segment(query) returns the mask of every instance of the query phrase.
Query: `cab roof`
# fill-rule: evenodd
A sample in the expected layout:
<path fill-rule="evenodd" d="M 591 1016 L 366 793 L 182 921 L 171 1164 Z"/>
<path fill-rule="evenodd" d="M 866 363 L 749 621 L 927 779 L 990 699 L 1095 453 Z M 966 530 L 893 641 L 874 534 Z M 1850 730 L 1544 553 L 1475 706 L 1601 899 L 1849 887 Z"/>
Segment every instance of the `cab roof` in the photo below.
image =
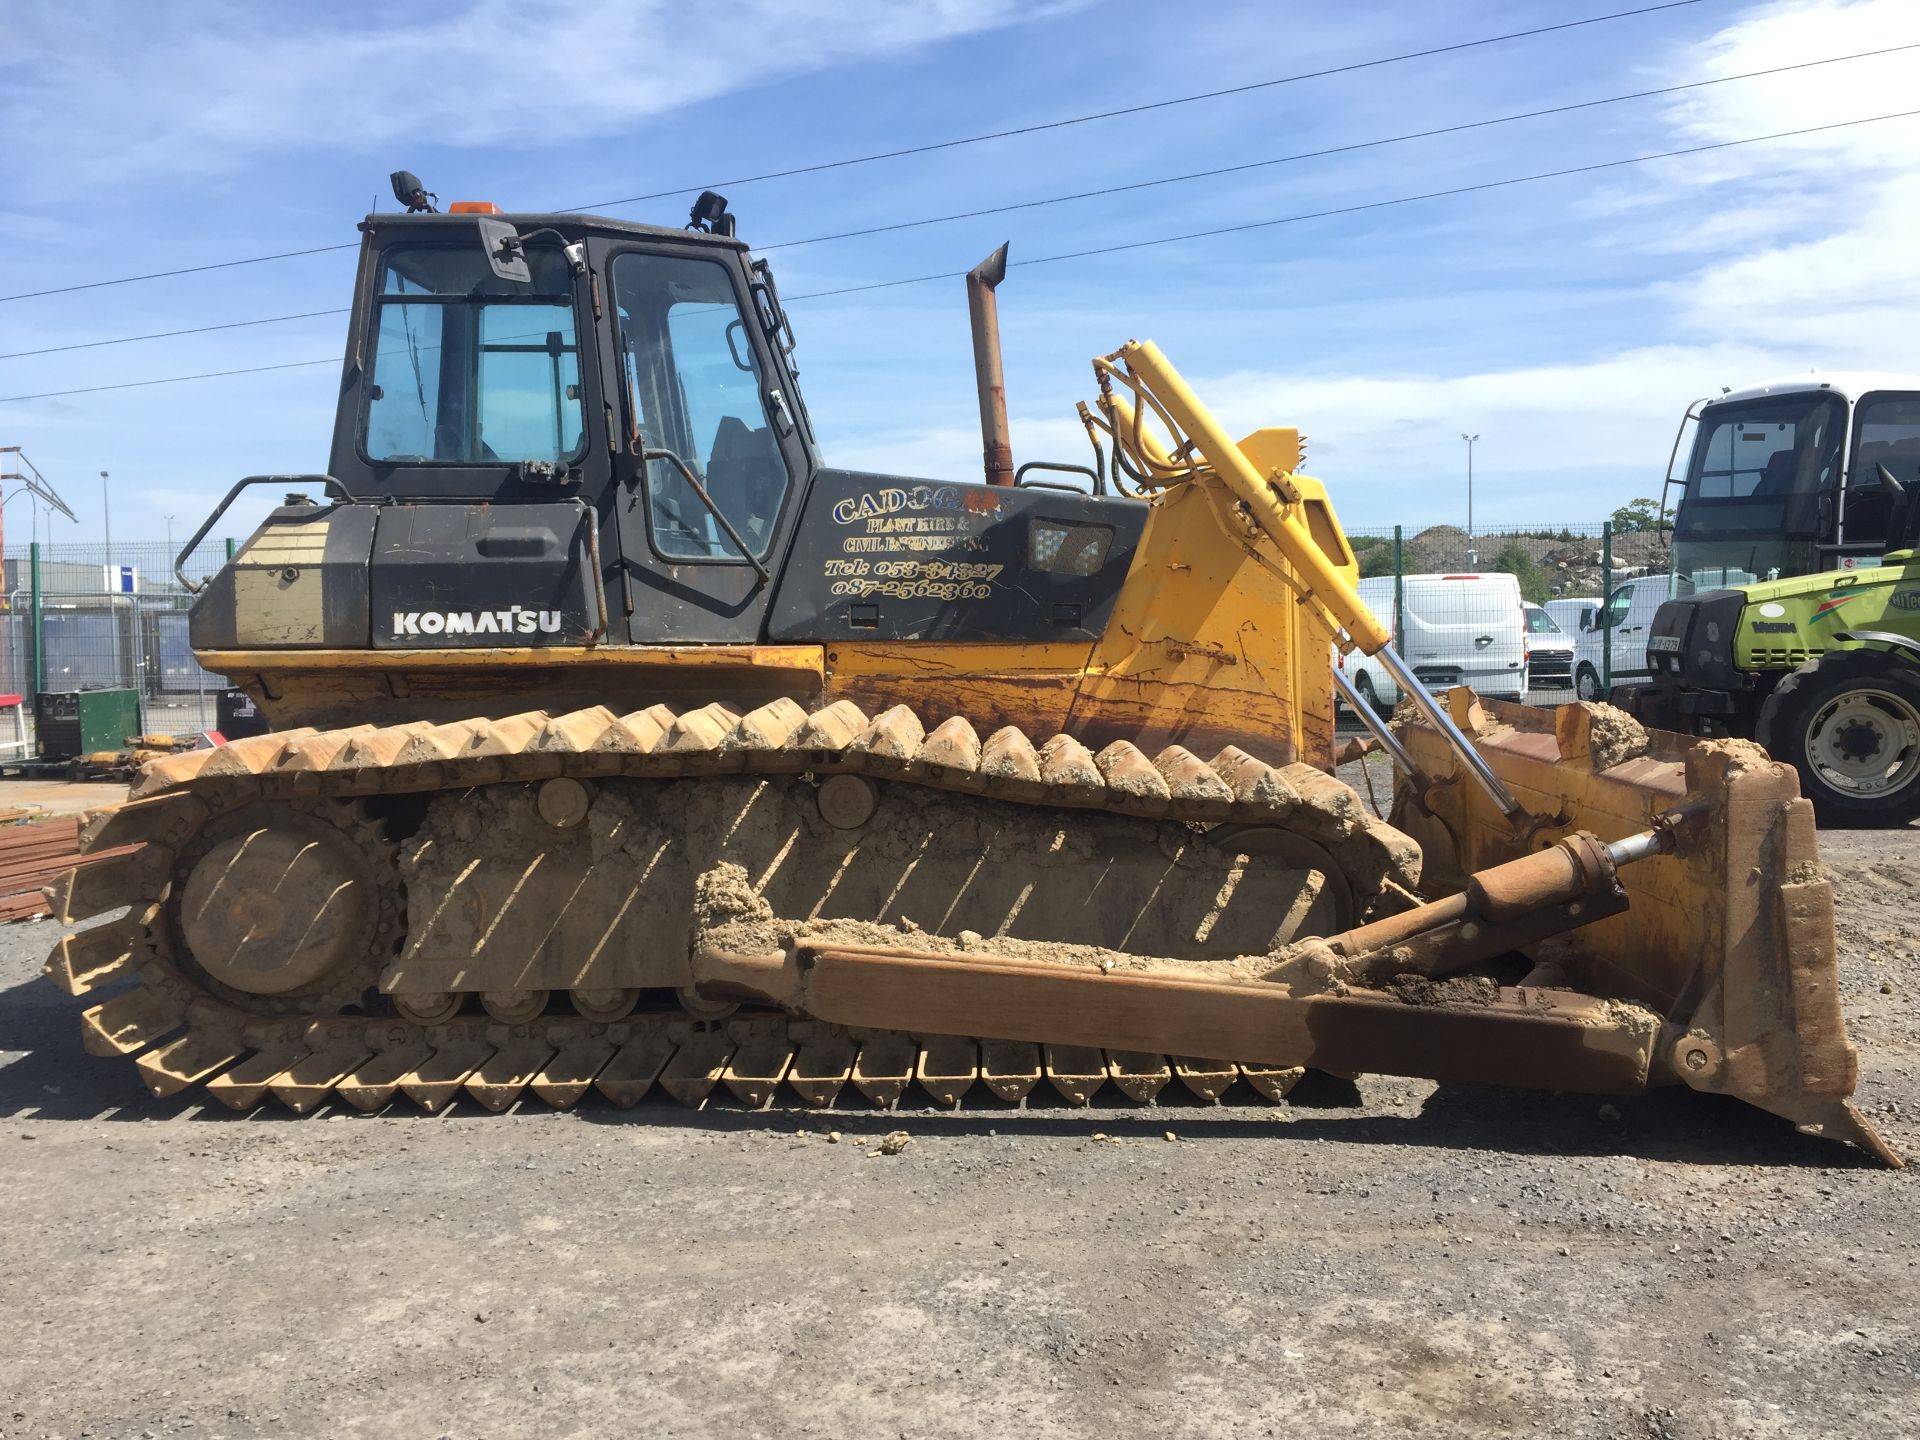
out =
<path fill-rule="evenodd" d="M 488 217 L 510 223 L 522 234 L 544 227 L 591 236 L 701 244 L 745 252 L 747 244 L 736 236 L 723 236 L 689 228 L 650 225 L 607 217 L 575 213 L 502 213 Z M 423 235 L 450 234 L 463 229 L 472 234 L 476 215 L 471 213 L 405 213 L 398 212 L 370 213 L 359 225 L 363 231 L 397 232 L 414 231 Z"/>
<path fill-rule="evenodd" d="M 1727 392 L 1709 400 L 1710 405 L 1787 395 L 1825 392 L 1837 394 L 1850 403 L 1867 393 L 1885 390 L 1920 391 L 1920 375 L 1888 371 L 1815 371 L 1806 374 L 1782 378 Z"/>

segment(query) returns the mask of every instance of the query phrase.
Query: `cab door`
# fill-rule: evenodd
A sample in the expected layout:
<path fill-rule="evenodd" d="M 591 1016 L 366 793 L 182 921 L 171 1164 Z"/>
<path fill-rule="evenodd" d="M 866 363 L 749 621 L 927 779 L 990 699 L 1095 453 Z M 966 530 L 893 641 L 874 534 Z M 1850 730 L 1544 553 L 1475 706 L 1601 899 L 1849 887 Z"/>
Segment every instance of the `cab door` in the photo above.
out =
<path fill-rule="evenodd" d="M 609 590 L 621 596 L 629 644 L 753 643 L 761 638 L 779 559 L 784 553 L 812 462 L 784 392 L 791 381 L 766 342 L 740 251 L 715 245 L 641 249 L 614 244 L 604 260 L 613 354 L 611 407 L 619 437 L 612 498 L 620 551 Z"/>

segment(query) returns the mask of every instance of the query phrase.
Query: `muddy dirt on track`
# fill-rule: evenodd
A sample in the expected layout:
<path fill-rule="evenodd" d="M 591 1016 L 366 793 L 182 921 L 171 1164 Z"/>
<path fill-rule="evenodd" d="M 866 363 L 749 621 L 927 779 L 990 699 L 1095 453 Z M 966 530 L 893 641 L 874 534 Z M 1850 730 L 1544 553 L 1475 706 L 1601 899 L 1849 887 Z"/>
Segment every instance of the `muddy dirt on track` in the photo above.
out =
<path fill-rule="evenodd" d="M 1355 1088 L 1311 1077 L 1290 1106 L 841 1114 L 687 1112 L 666 1101 L 510 1113 L 233 1115 L 196 1099 L 146 1100 L 130 1066 L 81 1052 L 74 1003 L 34 976 L 57 932 L 51 922 L 0 929 L 0 1437 L 31 1436 L 889 1436 L 1557 1435 L 1649 1437 L 1920 1434 L 1920 1171 L 1894 1174 L 1740 1106 L 1682 1092 L 1614 1102 L 1362 1078 Z M 1897 1149 L 1920 1153 L 1920 832 L 1822 836 L 1839 893 L 1844 1001 L 1864 1070 L 1859 1100 Z"/>

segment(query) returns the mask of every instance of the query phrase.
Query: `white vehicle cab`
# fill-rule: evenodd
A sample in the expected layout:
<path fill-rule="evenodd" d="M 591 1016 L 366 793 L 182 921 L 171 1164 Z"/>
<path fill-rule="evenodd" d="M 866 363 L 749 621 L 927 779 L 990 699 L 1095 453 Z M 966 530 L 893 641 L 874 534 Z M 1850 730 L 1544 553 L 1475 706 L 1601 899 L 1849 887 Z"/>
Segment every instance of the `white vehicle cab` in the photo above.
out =
<path fill-rule="evenodd" d="M 1549 600 L 1543 607 L 1568 637 L 1573 637 L 1578 649 L 1578 637 L 1591 626 L 1595 616 L 1603 603 L 1603 597 L 1589 596 L 1585 597 L 1566 597 Z"/>
<path fill-rule="evenodd" d="M 1526 602 L 1528 658 L 1527 669 L 1530 688 L 1545 690 L 1563 690 L 1572 688 L 1577 646 L 1574 639 L 1554 618 L 1545 607 Z"/>
<path fill-rule="evenodd" d="M 1651 673 L 1647 658 L 1647 641 L 1655 614 L 1666 599 L 1691 595 L 1696 588 L 1689 578 L 1656 574 L 1632 578 L 1617 586 L 1598 609 L 1591 612 L 1585 627 L 1577 633 L 1574 686 L 1580 700 L 1606 699 L 1608 685 L 1645 683 Z"/>
<path fill-rule="evenodd" d="M 1408 574 L 1399 579 L 1403 608 L 1396 627 L 1394 576 L 1361 579 L 1357 593 L 1380 621 L 1403 636 L 1401 655 L 1419 678 L 1435 690 L 1466 684 L 1479 695 L 1524 701 L 1527 688 L 1526 625 L 1517 578 L 1505 573 Z M 1376 661 L 1358 654 L 1346 656 L 1347 673 L 1358 691 L 1381 708 L 1391 708 L 1399 699 L 1397 687 Z"/>
<path fill-rule="evenodd" d="M 1920 374 L 1834 371 L 1801 375 L 1725 393 L 1690 407 L 1674 446 L 1676 459 L 1687 421 L 1697 422 L 1686 469 L 1677 475 L 1670 464 L 1663 500 L 1673 507 L 1673 571 L 1707 589 L 1876 564 L 1887 547 L 1895 497 L 1879 477 L 1882 466 L 1903 486 L 1920 482 Z"/>

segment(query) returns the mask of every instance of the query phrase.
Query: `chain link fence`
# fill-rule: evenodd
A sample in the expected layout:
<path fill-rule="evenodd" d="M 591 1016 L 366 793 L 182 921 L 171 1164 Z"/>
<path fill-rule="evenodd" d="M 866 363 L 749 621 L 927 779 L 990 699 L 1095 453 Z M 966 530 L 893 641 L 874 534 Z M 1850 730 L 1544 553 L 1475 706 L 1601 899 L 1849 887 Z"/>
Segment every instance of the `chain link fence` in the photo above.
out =
<path fill-rule="evenodd" d="M 217 698 L 228 682 L 197 665 L 188 640 L 187 612 L 193 598 L 174 573 L 173 553 L 163 541 L 119 544 L 42 544 L 7 547 L 4 557 L 4 633 L 0 640 L 0 691 L 22 697 L 29 756 L 39 752 L 34 733 L 35 695 L 108 690 L 133 690 L 139 699 L 140 733 L 187 737 L 216 727 Z M 231 541 L 205 541 L 190 558 L 185 571 L 196 584 L 220 568 L 230 552 Z M 0 720 L 0 739 L 12 738 Z"/>

